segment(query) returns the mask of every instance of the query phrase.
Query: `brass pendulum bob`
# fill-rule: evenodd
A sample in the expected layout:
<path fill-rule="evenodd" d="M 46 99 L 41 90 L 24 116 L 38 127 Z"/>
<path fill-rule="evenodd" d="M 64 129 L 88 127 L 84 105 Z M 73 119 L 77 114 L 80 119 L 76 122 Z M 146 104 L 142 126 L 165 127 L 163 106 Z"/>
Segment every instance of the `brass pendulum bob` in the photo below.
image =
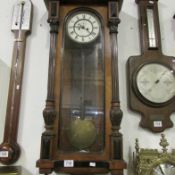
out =
<path fill-rule="evenodd" d="M 84 105 L 83 103 L 81 109 L 83 109 L 80 116 L 77 116 L 76 119 L 72 120 L 72 121 L 69 128 L 69 140 L 72 145 L 80 150 L 86 149 L 91 146 L 95 142 L 97 135 L 97 130 L 95 126 L 95 125 L 92 120 L 87 118 L 85 115 L 84 109 Z"/>

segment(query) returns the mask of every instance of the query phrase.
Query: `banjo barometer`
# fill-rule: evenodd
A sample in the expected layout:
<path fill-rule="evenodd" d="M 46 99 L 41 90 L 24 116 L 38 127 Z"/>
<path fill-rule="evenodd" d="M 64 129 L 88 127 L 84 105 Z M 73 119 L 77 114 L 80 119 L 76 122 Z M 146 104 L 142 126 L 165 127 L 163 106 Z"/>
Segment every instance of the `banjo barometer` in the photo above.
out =
<path fill-rule="evenodd" d="M 123 160 L 122 145 L 122 135 L 119 131 L 122 118 L 122 112 L 120 108 L 118 81 L 118 64 L 117 41 L 117 32 L 119 21 L 119 14 L 122 4 L 121 0 L 113 1 L 107 0 L 99 1 L 67 0 L 63 1 L 47 0 L 45 2 L 49 13 L 49 17 L 48 21 L 51 27 L 50 36 L 50 50 L 49 65 L 48 90 L 46 106 L 43 112 L 46 131 L 42 134 L 41 145 L 41 152 L 40 159 L 36 162 L 41 174 L 49 174 L 53 171 L 60 173 L 81 174 L 87 174 L 106 173 L 110 172 L 117 175 L 122 175 L 126 165 Z"/>
<path fill-rule="evenodd" d="M 133 56 L 129 58 L 127 66 L 128 74 L 128 83 L 129 101 L 129 105 L 131 109 L 137 112 L 141 113 L 142 118 L 140 124 L 143 128 L 147 128 L 153 132 L 161 132 L 167 128 L 174 126 L 169 116 L 175 111 L 174 104 L 175 106 L 175 58 L 171 56 L 166 56 L 162 54 L 160 30 L 158 14 L 158 0 L 135 0 L 139 7 L 140 21 L 139 19 L 140 26 L 141 48 L 142 56 Z"/>

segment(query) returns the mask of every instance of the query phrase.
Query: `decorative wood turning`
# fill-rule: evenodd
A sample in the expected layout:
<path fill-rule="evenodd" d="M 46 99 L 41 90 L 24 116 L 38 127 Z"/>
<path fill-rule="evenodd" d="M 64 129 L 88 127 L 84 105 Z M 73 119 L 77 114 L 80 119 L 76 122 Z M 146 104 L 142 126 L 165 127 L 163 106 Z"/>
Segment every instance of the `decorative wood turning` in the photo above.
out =
<path fill-rule="evenodd" d="M 120 126 L 123 114 L 122 110 L 120 109 L 120 105 L 119 86 L 119 81 L 118 62 L 118 48 L 117 39 L 118 29 L 118 25 L 120 22 L 118 11 L 119 10 L 118 3 L 115 1 L 110 1 L 108 4 L 108 8 L 109 14 L 108 12 L 109 17 L 108 22 L 110 34 L 111 46 L 111 66 L 112 86 L 112 97 L 111 106 L 110 117 L 112 126 L 111 143 L 111 149 L 112 151 L 111 158 L 115 160 L 120 159 L 122 159 L 123 155 L 122 151 L 123 145 L 122 140 L 122 136 L 120 132 L 119 133 L 120 127 Z"/>
<path fill-rule="evenodd" d="M 15 35 L 14 47 L 13 52 L 11 71 L 8 98 L 6 114 L 6 119 L 5 126 L 3 143 L 0 146 L 0 161 L 2 164 L 6 164 L 8 165 L 13 163 L 17 161 L 20 155 L 20 147 L 17 142 L 18 128 L 19 116 L 20 104 L 22 85 L 22 81 L 24 65 L 25 50 L 26 42 L 26 38 L 27 34 L 29 34 L 31 27 L 32 5 L 30 0 L 24 0 L 16 3 L 14 7 L 12 29 Z"/>

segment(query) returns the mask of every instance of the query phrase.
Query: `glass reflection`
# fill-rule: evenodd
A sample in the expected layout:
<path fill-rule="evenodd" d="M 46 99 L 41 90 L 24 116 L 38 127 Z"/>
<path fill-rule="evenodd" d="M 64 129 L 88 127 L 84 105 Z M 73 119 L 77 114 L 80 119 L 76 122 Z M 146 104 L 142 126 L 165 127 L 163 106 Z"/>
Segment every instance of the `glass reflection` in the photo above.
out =
<path fill-rule="evenodd" d="M 103 40 L 102 29 L 101 24 L 99 19 L 100 31 L 98 37 L 94 40 L 89 43 L 79 43 L 74 41 L 70 38 L 65 29 L 62 63 L 62 82 L 61 97 L 60 120 L 60 137 L 59 150 L 67 151 L 94 152 L 98 152 L 103 150 L 104 144 L 104 115 L 105 111 L 104 102 L 104 82 L 104 71 Z"/>
<path fill-rule="evenodd" d="M 151 175 L 175 175 L 175 166 L 171 164 L 165 163 L 166 164 L 161 164 L 154 169 Z"/>

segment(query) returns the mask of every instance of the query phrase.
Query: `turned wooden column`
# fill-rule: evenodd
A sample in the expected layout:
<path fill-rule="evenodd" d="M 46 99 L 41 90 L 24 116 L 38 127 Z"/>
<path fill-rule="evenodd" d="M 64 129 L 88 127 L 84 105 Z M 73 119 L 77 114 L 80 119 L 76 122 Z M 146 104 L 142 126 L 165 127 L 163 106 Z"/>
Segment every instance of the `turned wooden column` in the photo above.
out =
<path fill-rule="evenodd" d="M 37 162 L 37 166 L 41 167 L 40 168 L 41 173 L 42 173 L 42 169 L 41 164 L 42 166 L 44 161 L 46 165 L 47 163 L 47 168 L 45 168 L 44 173 L 48 167 L 48 173 L 50 173 L 53 166 L 51 159 L 52 152 L 51 150 L 53 142 L 55 135 L 53 128 L 53 125 L 56 117 L 55 104 L 55 97 L 54 90 L 55 84 L 54 86 L 55 80 L 55 66 L 56 54 L 57 40 L 59 24 L 59 5 L 60 5 L 59 1 L 49 1 L 48 4 L 48 13 L 49 11 L 48 18 L 48 22 L 50 25 L 50 45 L 49 62 L 48 79 L 47 96 L 45 109 L 43 111 L 43 115 L 45 123 L 45 131 L 42 135 L 41 147 L 41 151 L 40 160 Z"/>
<path fill-rule="evenodd" d="M 111 104 L 110 117 L 112 126 L 111 137 L 111 159 L 118 160 L 119 160 L 123 159 L 122 150 L 123 146 L 122 145 L 122 135 L 119 131 L 122 118 L 123 114 L 122 110 L 120 108 L 119 89 L 119 80 L 118 61 L 118 46 L 117 42 L 118 26 L 119 22 L 120 24 L 119 13 L 119 5 L 117 1 L 109 1 L 108 6 L 108 22 L 110 34 L 111 44 L 111 67 L 112 87 L 112 99 Z"/>

